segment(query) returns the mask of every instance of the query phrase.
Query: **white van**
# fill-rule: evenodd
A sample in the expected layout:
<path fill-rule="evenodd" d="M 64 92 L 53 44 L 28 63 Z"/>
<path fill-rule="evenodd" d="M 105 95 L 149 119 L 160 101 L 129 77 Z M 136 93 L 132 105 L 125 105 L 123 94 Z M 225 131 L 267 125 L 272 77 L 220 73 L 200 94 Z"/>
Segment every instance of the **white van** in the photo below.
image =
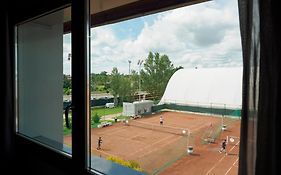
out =
<path fill-rule="evenodd" d="M 114 108 L 114 106 L 115 108 L 114 103 L 106 103 L 105 106 L 107 108 Z"/>

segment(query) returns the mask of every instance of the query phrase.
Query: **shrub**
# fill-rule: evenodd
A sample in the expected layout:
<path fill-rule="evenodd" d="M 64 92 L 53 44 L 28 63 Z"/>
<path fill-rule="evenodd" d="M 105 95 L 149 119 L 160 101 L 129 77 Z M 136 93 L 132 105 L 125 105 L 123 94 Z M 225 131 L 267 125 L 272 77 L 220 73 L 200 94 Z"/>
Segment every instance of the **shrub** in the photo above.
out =
<path fill-rule="evenodd" d="M 142 169 L 140 167 L 139 163 L 133 160 L 131 160 L 127 161 L 117 157 L 113 156 L 108 156 L 106 159 L 121 165 L 131 168 L 137 171 L 142 171 Z"/>
<path fill-rule="evenodd" d="M 129 167 L 133 169 L 140 169 L 140 167 L 139 163 L 133 160 L 128 161 L 129 163 Z"/>
<path fill-rule="evenodd" d="M 72 89 L 68 88 L 64 88 L 63 90 L 65 95 L 70 95 L 72 91 Z"/>
<path fill-rule="evenodd" d="M 101 85 L 99 86 L 98 87 L 97 85 L 96 90 L 100 92 L 104 92 L 105 91 L 105 87 Z"/>
<path fill-rule="evenodd" d="M 93 119 L 94 123 L 99 123 L 100 119 L 100 115 L 99 117 L 97 113 L 95 113 L 95 116 L 94 114 L 92 121 Z"/>

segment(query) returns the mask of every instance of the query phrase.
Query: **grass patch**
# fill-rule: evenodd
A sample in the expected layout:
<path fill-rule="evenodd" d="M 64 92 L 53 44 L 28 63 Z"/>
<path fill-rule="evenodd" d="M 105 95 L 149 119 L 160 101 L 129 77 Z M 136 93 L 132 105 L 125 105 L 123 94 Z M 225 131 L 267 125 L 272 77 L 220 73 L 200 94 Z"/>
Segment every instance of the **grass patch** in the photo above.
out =
<path fill-rule="evenodd" d="M 95 113 L 100 116 L 108 115 L 113 114 L 122 113 L 123 109 L 123 107 L 119 106 L 120 107 L 110 108 L 91 108 L 91 116 L 95 115 Z"/>
<path fill-rule="evenodd" d="M 101 116 L 113 114 L 122 113 L 123 111 L 123 107 L 119 106 L 114 108 L 96 107 L 92 107 L 91 110 L 91 116 L 95 115 L 96 113 L 99 116 Z M 69 118 L 73 117 L 72 116 L 72 111 L 69 111 Z"/>
<path fill-rule="evenodd" d="M 64 126 L 63 131 L 64 136 L 69 135 L 72 133 L 72 129 L 69 129 Z"/>
<path fill-rule="evenodd" d="M 92 117 L 97 114 L 97 115 L 101 117 L 101 116 L 113 114 L 122 113 L 123 109 L 123 107 L 108 108 L 104 108 L 105 107 L 101 108 L 91 108 L 91 117 Z M 63 133 L 65 136 L 71 134 L 71 129 L 66 128 L 65 124 L 65 120 L 62 122 L 64 122 Z M 97 128 L 97 126 L 101 123 L 100 121 L 96 123 L 92 121 L 94 120 L 92 118 L 91 120 L 91 128 Z M 72 120 L 72 111 L 69 111 L 69 117 L 70 123 L 72 123 L 71 118 Z M 116 118 L 120 119 L 127 119 L 127 117 L 121 115 Z M 111 120 L 102 120 L 105 121 L 109 121 L 113 123 L 115 122 Z"/>
<path fill-rule="evenodd" d="M 131 160 L 127 161 L 115 156 L 108 156 L 106 159 L 116 163 L 124 166 L 135 170 L 138 171 L 142 172 L 143 171 L 140 167 L 139 163 L 135 161 Z"/>
<path fill-rule="evenodd" d="M 101 122 L 97 123 L 91 123 L 91 128 L 97 128 L 97 127 L 100 123 Z"/>
<path fill-rule="evenodd" d="M 127 116 L 119 115 L 121 116 L 117 116 L 117 119 L 129 119 L 129 117 Z"/>

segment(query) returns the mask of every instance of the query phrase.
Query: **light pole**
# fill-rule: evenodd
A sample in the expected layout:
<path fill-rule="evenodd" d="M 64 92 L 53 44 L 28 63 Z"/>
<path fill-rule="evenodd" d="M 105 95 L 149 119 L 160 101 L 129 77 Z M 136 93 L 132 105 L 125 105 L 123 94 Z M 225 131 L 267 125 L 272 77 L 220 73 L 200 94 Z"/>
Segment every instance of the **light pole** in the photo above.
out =
<path fill-rule="evenodd" d="M 67 59 L 68 59 L 68 61 L 70 61 L 70 67 L 71 67 L 71 65 L 72 64 L 71 61 L 70 61 L 72 57 L 72 54 L 70 53 L 68 54 L 68 58 Z M 70 70 L 70 76 L 71 76 L 71 70 Z M 71 68 L 70 68 L 71 69 Z"/>
<path fill-rule="evenodd" d="M 70 60 L 72 56 L 70 52 L 68 55 L 68 60 Z"/>
<path fill-rule="evenodd" d="M 128 60 L 129 66 L 129 76 L 131 73 L 130 72 L 130 68 L 131 60 Z"/>
<path fill-rule="evenodd" d="M 139 65 L 139 93 L 138 91 L 139 97 L 139 102 L 140 100 L 140 93 L 141 87 L 140 74 L 141 66 L 143 62 L 144 61 L 140 59 L 140 61 L 139 59 L 137 64 Z"/>
<path fill-rule="evenodd" d="M 68 53 L 68 58 L 67 58 L 70 63 L 70 69 L 69 76 L 71 83 L 71 90 L 72 88 L 72 70 L 71 69 L 72 63 L 71 58 L 72 60 L 72 54 L 70 53 Z M 72 101 L 71 97 L 72 96 L 68 97 L 69 102 L 71 100 Z M 70 95 L 72 94 L 71 92 Z"/>
<path fill-rule="evenodd" d="M 222 116 L 222 122 L 221 120 L 222 124 L 222 129 L 223 131 L 226 130 L 226 125 L 224 123 L 224 118 L 226 114 L 226 105 L 224 103 L 224 114 Z"/>

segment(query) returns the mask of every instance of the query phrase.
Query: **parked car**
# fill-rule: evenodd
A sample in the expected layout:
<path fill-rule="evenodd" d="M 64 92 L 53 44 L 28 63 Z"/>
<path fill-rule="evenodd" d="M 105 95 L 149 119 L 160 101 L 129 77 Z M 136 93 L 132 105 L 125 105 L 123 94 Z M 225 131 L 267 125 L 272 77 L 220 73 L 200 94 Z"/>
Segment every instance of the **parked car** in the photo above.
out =
<path fill-rule="evenodd" d="M 105 106 L 107 108 L 114 108 L 115 107 L 114 103 L 106 103 Z"/>

